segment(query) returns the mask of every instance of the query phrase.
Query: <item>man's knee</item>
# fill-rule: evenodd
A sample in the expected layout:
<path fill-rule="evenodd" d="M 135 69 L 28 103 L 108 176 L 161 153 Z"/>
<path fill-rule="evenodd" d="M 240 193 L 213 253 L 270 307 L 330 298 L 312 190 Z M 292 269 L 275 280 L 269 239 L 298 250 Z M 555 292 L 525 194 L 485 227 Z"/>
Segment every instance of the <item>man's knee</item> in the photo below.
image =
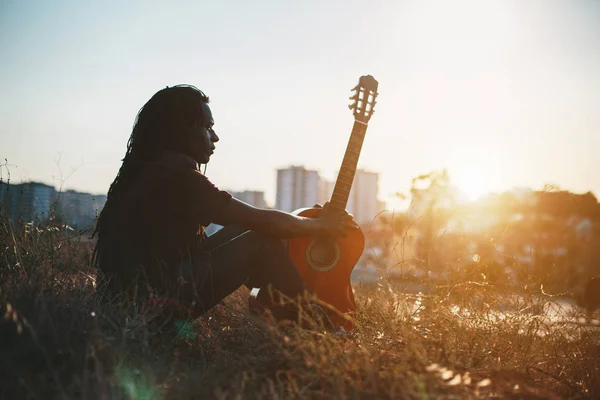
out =
<path fill-rule="evenodd" d="M 274 255 L 278 253 L 285 253 L 286 248 L 285 244 L 283 240 L 276 237 L 255 231 L 251 231 L 246 234 L 248 235 L 253 248 L 259 255 Z"/>

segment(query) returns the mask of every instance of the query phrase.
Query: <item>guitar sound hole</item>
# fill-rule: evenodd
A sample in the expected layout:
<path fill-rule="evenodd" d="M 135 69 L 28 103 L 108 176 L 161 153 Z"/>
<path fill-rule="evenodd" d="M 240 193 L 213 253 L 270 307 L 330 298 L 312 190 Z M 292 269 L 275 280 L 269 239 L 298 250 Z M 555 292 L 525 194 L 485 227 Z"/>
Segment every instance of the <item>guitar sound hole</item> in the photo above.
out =
<path fill-rule="evenodd" d="M 320 267 L 326 267 L 330 265 L 335 261 L 336 257 L 336 249 L 335 244 L 328 241 L 322 240 L 317 240 L 312 246 L 310 252 L 310 257 L 313 263 Z"/>

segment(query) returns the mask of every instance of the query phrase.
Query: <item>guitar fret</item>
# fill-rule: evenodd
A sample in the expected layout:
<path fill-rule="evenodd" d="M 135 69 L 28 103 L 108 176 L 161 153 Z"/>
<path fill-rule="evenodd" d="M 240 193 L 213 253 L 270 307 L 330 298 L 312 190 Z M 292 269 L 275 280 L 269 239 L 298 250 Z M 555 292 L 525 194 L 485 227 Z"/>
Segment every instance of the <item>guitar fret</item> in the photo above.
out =
<path fill-rule="evenodd" d="M 357 143 L 362 144 L 364 141 L 364 136 L 356 135 L 352 135 L 349 140 L 349 143 Z"/>
<path fill-rule="evenodd" d="M 352 186 L 343 184 L 335 187 L 334 191 L 335 189 L 340 190 L 347 192 L 349 192 L 351 189 L 351 187 Z"/>
<path fill-rule="evenodd" d="M 358 162 L 358 158 L 356 157 L 347 157 L 349 156 L 345 157 L 344 161 L 342 164 L 342 166 L 346 165 L 351 167 L 351 170 L 354 170 Z"/>
<path fill-rule="evenodd" d="M 341 210 L 345 209 L 345 203 L 337 198 L 332 198 L 330 202 L 330 206 L 333 206 L 335 210 L 336 209 Z"/>
<path fill-rule="evenodd" d="M 345 155 L 352 154 L 357 156 L 357 158 L 361 151 L 361 147 L 358 147 L 348 146 L 346 150 Z"/>
<path fill-rule="evenodd" d="M 358 160 L 355 160 L 345 159 L 342 164 L 342 167 L 340 168 L 347 169 L 353 171 L 356 169 L 357 163 Z"/>
<path fill-rule="evenodd" d="M 363 141 L 359 139 L 350 139 L 348 143 L 347 148 L 356 148 L 360 149 L 362 146 Z"/>
<path fill-rule="evenodd" d="M 351 187 L 347 186 L 336 186 L 336 187 L 334 190 L 334 194 L 343 195 L 341 196 L 345 197 L 350 193 Z"/>
<path fill-rule="evenodd" d="M 355 153 L 349 152 L 347 150 L 345 157 L 345 158 L 350 160 L 353 161 L 357 161 L 359 155 Z"/>
<path fill-rule="evenodd" d="M 349 188 L 352 186 L 352 182 L 342 180 L 338 180 L 335 187 L 338 188 Z"/>
<path fill-rule="evenodd" d="M 341 181 L 345 181 L 345 183 L 350 184 L 353 182 L 353 178 L 354 178 L 353 174 L 348 173 L 343 171 L 340 171 L 338 175 L 338 180 Z"/>
<path fill-rule="evenodd" d="M 364 137 L 366 132 L 363 127 L 355 127 L 352 131 L 351 135 L 353 136 L 357 135 L 356 136 Z"/>
<path fill-rule="evenodd" d="M 340 181 L 340 184 L 345 186 L 352 187 L 352 181 L 348 180 L 343 180 L 345 181 Z"/>
<path fill-rule="evenodd" d="M 357 157 L 357 159 L 361 151 L 348 147 L 346 151 L 346 154 L 350 154 Z"/>

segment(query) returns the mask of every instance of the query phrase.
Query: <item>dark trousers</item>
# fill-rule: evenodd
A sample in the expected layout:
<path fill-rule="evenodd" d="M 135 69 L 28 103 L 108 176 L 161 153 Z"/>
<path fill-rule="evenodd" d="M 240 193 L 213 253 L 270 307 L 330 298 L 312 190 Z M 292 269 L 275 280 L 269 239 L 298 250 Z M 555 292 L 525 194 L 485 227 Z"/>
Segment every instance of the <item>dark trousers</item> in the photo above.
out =
<path fill-rule="evenodd" d="M 191 272 L 193 277 L 188 278 L 184 297 L 189 298 L 193 294 L 194 308 L 194 314 L 199 315 L 216 305 L 243 285 L 250 289 L 257 288 L 261 289 L 257 299 L 263 306 L 273 307 L 274 301 L 281 301 L 275 296 L 281 294 L 296 301 L 308 291 L 301 277 L 290 259 L 286 248 L 282 240 L 252 231 L 246 231 L 236 226 L 227 226 L 204 240 L 203 247 L 202 262 L 191 265 Z"/>

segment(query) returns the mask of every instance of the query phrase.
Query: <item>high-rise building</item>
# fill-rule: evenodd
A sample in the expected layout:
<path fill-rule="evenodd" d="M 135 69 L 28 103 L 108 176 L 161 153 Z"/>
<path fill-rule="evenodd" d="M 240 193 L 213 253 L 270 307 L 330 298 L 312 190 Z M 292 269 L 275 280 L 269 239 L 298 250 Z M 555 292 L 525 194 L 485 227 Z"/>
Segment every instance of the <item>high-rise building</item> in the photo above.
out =
<path fill-rule="evenodd" d="M 326 202 L 331 200 L 331 196 L 333 192 L 334 186 L 334 182 L 326 179 L 325 178 L 321 178 L 319 183 L 318 202 L 318 203 L 322 205 Z"/>
<path fill-rule="evenodd" d="M 361 169 L 357 169 L 355 175 L 347 203 L 346 208 L 353 215 L 356 222 L 360 224 L 366 224 L 372 222 L 376 215 L 384 209 L 385 204 L 378 199 L 378 190 L 379 174 Z M 335 182 L 322 182 L 322 187 L 327 194 L 325 199 L 329 200 L 334 188 Z"/>
<path fill-rule="evenodd" d="M 317 203 L 323 204 L 331 199 L 335 183 L 320 177 L 317 171 L 307 170 L 303 167 L 293 166 L 288 168 L 277 170 L 277 187 L 276 208 L 288 212 L 304 207 L 310 207 Z M 384 203 L 378 200 L 378 193 L 379 173 L 358 169 L 356 172 L 346 208 L 354 216 L 354 220 L 360 224 L 369 224 L 384 207 Z"/>
<path fill-rule="evenodd" d="M 357 169 L 348 201 L 347 206 L 348 211 L 354 215 L 354 219 L 357 223 L 362 224 L 371 223 L 375 217 L 381 210 L 381 204 L 378 199 L 378 192 L 379 174 L 361 169 Z"/>
<path fill-rule="evenodd" d="M 277 169 L 276 209 L 291 212 L 300 208 L 311 207 L 317 203 L 323 204 L 330 200 L 334 187 L 334 182 L 320 178 L 318 171 L 309 170 L 302 166 L 292 166 L 285 168 Z M 378 191 L 379 173 L 357 169 L 355 176 L 352 189 L 349 196 L 347 207 L 348 211 L 354 215 L 354 220 L 361 225 L 371 223 L 378 213 L 383 210 L 384 203 L 378 200 Z M 233 196 L 256 207 L 265 208 L 264 192 L 250 191 L 236 192 L 230 191 Z M 206 230 L 207 234 L 214 233 L 223 227 L 211 223 Z"/>
<path fill-rule="evenodd" d="M 290 212 L 303 207 L 311 207 L 319 201 L 319 184 L 320 180 L 319 173 L 314 170 L 308 170 L 301 166 L 292 166 L 277 170 L 276 208 L 285 211 Z"/>

